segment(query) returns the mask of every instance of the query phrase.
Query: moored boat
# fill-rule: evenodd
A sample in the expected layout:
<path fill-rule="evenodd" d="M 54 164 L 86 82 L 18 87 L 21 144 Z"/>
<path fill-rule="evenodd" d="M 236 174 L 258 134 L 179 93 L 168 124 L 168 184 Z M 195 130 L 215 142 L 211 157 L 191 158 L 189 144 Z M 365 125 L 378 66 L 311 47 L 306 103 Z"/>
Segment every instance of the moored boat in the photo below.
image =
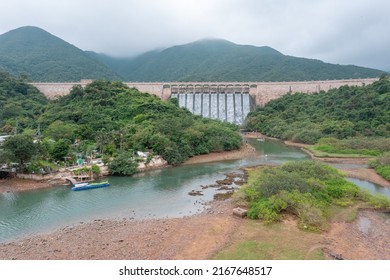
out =
<path fill-rule="evenodd" d="M 81 183 L 75 184 L 72 188 L 73 191 L 77 191 L 90 189 L 106 187 L 110 185 L 108 181 L 102 181 L 104 182 L 86 183 Z"/>

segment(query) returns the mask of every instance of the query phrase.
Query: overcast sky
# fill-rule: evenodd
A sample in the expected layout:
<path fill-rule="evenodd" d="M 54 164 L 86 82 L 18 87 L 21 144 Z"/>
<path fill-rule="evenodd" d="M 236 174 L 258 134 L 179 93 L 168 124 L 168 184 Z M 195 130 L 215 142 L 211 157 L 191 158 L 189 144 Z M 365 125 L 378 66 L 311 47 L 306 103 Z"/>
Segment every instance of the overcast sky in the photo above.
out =
<path fill-rule="evenodd" d="M 19 27 L 28 25 L 40 27 L 74 45 L 84 50 L 90 50 L 116 56 L 132 56 L 149 50 L 187 43 L 205 38 L 219 38 L 228 40 L 238 44 L 248 44 L 258 46 L 270 46 L 287 55 L 319 59 L 329 63 L 352 64 L 390 71 L 390 0 L 384 0 L 108 0 L 0 0 L 0 34 Z"/>

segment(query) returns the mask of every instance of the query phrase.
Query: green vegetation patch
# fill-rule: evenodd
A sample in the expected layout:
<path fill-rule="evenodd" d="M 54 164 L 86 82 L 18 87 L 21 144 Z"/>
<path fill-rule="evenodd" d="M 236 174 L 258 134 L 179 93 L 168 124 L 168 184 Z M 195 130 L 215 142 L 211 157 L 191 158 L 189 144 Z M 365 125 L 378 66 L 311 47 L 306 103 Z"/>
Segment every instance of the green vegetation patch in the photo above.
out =
<path fill-rule="evenodd" d="M 390 152 L 386 152 L 388 153 L 385 153 L 381 156 L 370 162 L 369 165 L 372 168 L 380 175 L 387 180 L 390 181 Z"/>
<path fill-rule="evenodd" d="M 299 227 L 306 230 L 317 231 L 325 230 L 327 228 L 329 219 L 331 214 L 331 207 L 335 205 L 344 207 L 354 205 L 359 202 L 371 207 L 385 209 L 390 207 L 390 200 L 381 196 L 372 196 L 354 184 L 346 180 L 344 175 L 334 168 L 328 165 L 316 161 L 308 160 L 303 161 L 295 161 L 286 163 L 279 167 L 262 167 L 250 172 L 248 182 L 240 191 L 239 196 L 249 205 L 248 216 L 253 219 L 261 219 L 267 224 L 273 223 L 281 220 L 284 214 L 291 214 L 299 218 Z"/>
<path fill-rule="evenodd" d="M 113 159 L 109 166 L 112 174 L 132 175 L 136 170 L 137 151 L 147 152 L 146 161 L 150 161 L 154 155 L 161 155 L 170 165 L 178 165 L 193 156 L 213 152 L 228 151 L 240 148 L 242 140 L 236 125 L 197 116 L 178 106 L 177 100 L 164 101 L 153 95 L 143 93 L 120 82 L 95 81 L 84 88 L 80 86 L 73 87 L 70 94 L 49 102 L 39 91 L 23 82 L 5 73 L 0 72 L 0 124 L 4 133 L 19 132 L 18 136 L 9 137 L 4 144 L 4 150 L 1 150 L 1 164 L 6 163 L 19 162 L 20 171 L 32 172 L 41 169 L 38 161 L 56 162 L 60 165 L 80 163 L 98 157 L 107 164 Z M 32 168 L 24 169 L 26 163 L 30 163 Z"/>
<path fill-rule="evenodd" d="M 245 220 L 239 227 L 233 235 L 228 245 L 214 255 L 212 259 L 229 260 L 261 260 L 259 259 L 268 260 L 291 260 L 314 259 L 324 259 L 322 248 L 319 244 L 322 243 L 323 236 L 320 234 L 299 230 L 295 225 L 295 221 L 290 220 L 285 223 L 266 225 L 255 220 Z"/>
<path fill-rule="evenodd" d="M 338 155 L 352 157 L 371 157 L 380 155 L 385 152 L 390 151 L 390 138 L 376 137 L 377 138 L 369 137 L 353 137 L 345 139 L 329 138 L 321 138 L 318 142 L 312 149 L 312 150 L 321 152 L 326 155 Z"/>
<path fill-rule="evenodd" d="M 43 111 L 48 101 L 44 95 L 35 88 L 27 83 L 24 78 L 16 78 L 5 72 L 0 70 L 0 132 L 5 133 L 14 133 L 23 131 L 25 129 L 37 128 L 37 119 Z"/>
<path fill-rule="evenodd" d="M 276 100 L 272 100 L 263 107 L 249 114 L 246 121 L 246 129 L 258 131 L 269 136 L 292 141 L 310 144 L 316 144 L 322 137 L 330 137 L 341 139 L 361 136 L 368 137 L 381 137 L 389 139 L 390 135 L 390 79 L 383 75 L 380 80 L 370 85 L 364 86 L 343 86 L 337 89 L 332 89 L 326 92 L 322 91 L 316 94 L 296 93 L 289 93 Z M 342 153 L 362 153 L 366 155 L 377 155 L 378 148 L 357 148 L 351 140 L 350 145 L 352 150 L 361 149 L 361 151 L 348 151 L 347 147 L 342 148 Z M 338 153 L 340 147 L 336 147 L 331 145 L 331 147 L 321 147 L 326 150 L 332 149 L 331 153 Z M 357 143 L 361 140 L 356 138 Z"/>

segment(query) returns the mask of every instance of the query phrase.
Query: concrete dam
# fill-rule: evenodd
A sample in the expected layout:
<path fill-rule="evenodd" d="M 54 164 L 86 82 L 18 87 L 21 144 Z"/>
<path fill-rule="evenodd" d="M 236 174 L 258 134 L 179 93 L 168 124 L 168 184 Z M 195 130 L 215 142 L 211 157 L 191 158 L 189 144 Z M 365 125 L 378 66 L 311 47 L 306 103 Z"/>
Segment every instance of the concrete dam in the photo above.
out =
<path fill-rule="evenodd" d="M 326 91 L 346 85 L 351 86 L 359 86 L 371 84 L 379 79 L 377 78 L 367 78 L 365 79 L 327 80 L 321 81 L 301 81 L 279 82 L 123 82 L 131 88 L 135 88 L 140 91 L 155 95 L 164 100 L 171 98 L 178 98 L 179 105 L 198 115 L 213 119 L 217 119 L 240 125 L 244 122 L 245 118 L 250 111 L 254 110 L 256 106 L 263 106 L 270 101 L 278 98 L 288 93 L 300 92 L 310 94 L 322 91 Z M 83 80 L 79 82 L 61 83 L 41 83 L 35 82 L 31 84 L 39 89 L 48 99 L 54 99 L 69 94 L 73 86 L 78 85 L 84 87 L 91 83 L 91 80 Z"/>

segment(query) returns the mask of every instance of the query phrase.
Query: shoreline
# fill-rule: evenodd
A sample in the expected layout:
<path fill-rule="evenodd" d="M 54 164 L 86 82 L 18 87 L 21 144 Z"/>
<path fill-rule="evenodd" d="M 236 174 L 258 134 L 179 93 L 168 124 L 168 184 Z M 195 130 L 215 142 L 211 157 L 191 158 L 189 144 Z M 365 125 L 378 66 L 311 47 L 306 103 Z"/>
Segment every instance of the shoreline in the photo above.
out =
<path fill-rule="evenodd" d="M 240 149 L 231 151 L 217 152 L 201 155 L 194 156 L 180 165 L 191 165 L 232 160 L 238 160 L 250 157 L 256 157 L 259 153 L 249 143 L 244 143 Z M 33 180 L 16 178 L 0 179 L 0 193 L 13 192 L 22 192 L 48 188 L 66 184 L 53 183 L 47 180 Z M 284 141 L 263 135 L 260 133 L 254 132 L 244 133 L 243 138 L 261 138 L 281 141 L 286 145 L 300 148 L 312 158 L 328 163 L 351 164 L 356 164 L 358 165 L 367 164 L 368 158 L 320 158 L 315 156 L 306 148 L 309 144 L 296 143 L 289 141 Z M 360 168 L 340 168 L 347 176 L 367 181 L 386 187 L 390 187 L 390 182 L 386 180 L 370 168 L 362 167 Z M 172 166 L 163 166 L 154 169 L 169 168 Z M 142 173 L 150 169 L 146 169 L 138 173 Z"/>
<path fill-rule="evenodd" d="M 390 188 L 390 182 L 385 179 L 378 174 L 372 169 L 365 167 L 351 168 L 345 167 L 347 168 L 340 168 L 339 170 L 343 171 L 347 176 L 358 179 L 368 181 L 372 183 L 380 185 L 384 187 Z M 351 164 L 362 165 L 366 165 L 370 159 L 367 158 L 347 158 L 349 157 L 341 158 L 329 157 L 325 158 L 317 157 L 312 154 L 306 147 L 309 146 L 308 144 L 296 143 L 289 141 L 284 141 L 284 144 L 290 146 L 298 147 L 308 154 L 313 159 L 319 160 L 326 163 Z"/>
<path fill-rule="evenodd" d="M 34 235 L 13 241 L 0 243 L 0 259 L 7 260 L 76 260 L 80 259 L 89 260 L 119 260 L 123 259 L 148 260 L 188 260 L 195 259 L 200 260 L 209 259 L 218 251 L 225 247 L 233 234 L 244 219 L 232 216 L 233 203 L 231 199 L 223 201 L 213 201 L 208 204 L 209 208 L 198 214 L 179 218 L 169 218 L 134 220 L 130 218 L 119 220 L 95 220 L 89 223 L 82 223 L 46 233 Z"/>
<path fill-rule="evenodd" d="M 232 213 L 235 206 L 234 198 L 221 201 L 213 201 L 206 204 L 203 212 L 195 215 L 176 218 L 169 218 L 134 220 L 130 218 L 111 220 L 98 219 L 88 223 L 81 223 L 45 233 L 37 234 L 8 242 L 0 243 L 0 260 L 156 260 L 207 260 L 212 259 L 227 248 L 247 242 L 270 242 L 275 239 L 275 235 L 284 240 L 301 243 L 302 239 L 306 241 L 298 247 L 305 247 L 303 259 L 309 259 L 314 248 L 320 249 L 325 260 L 332 260 L 337 256 L 351 260 L 377 260 L 390 259 L 390 248 L 386 247 L 390 237 L 390 225 L 382 213 L 368 210 L 359 210 L 354 221 L 348 222 L 335 220 L 331 222 L 329 230 L 319 233 L 312 233 L 299 230 L 297 225 L 298 220 L 292 216 L 274 226 L 265 226 L 262 221 L 236 217 Z M 368 220 L 370 222 L 369 227 L 362 230 L 361 223 Z M 282 255 L 274 255 L 272 259 L 286 258 Z M 274 240 L 276 248 L 283 245 L 277 245 L 278 240 Z M 254 235 L 250 233 L 254 230 L 258 232 Z M 352 239 L 354 246 L 350 246 Z"/>
<path fill-rule="evenodd" d="M 203 260 L 212 259 L 218 252 L 231 245 L 246 241 L 241 238 L 247 234 L 248 227 L 259 226 L 262 221 L 254 221 L 235 217 L 232 213 L 235 206 L 234 198 L 221 201 L 214 200 L 204 205 L 204 210 L 198 214 L 177 218 L 168 218 L 135 220 L 131 218 L 95 220 L 88 223 L 81 223 L 45 233 L 36 234 L 13 241 L 0 243 L 0 259 L 7 260 L 15 259 L 28 260 L 118 260 L 122 259 L 155 260 Z M 327 250 L 349 259 L 390 259 L 390 253 L 381 251 L 381 245 L 388 243 L 389 226 L 380 217 L 381 213 L 372 213 L 368 211 L 359 211 L 356 220 L 350 223 L 336 221 L 331 223 L 329 231 L 314 235 L 319 237 L 314 246 L 322 249 L 327 260 Z M 288 238 L 297 231 L 295 218 L 292 224 L 288 220 L 281 223 L 279 231 Z M 368 219 L 372 225 L 367 233 L 361 232 L 360 227 L 360 219 Z M 221 159 L 223 152 L 217 157 L 201 158 L 199 163 L 217 161 Z M 260 233 L 273 238 L 273 233 L 267 228 Z M 349 247 L 351 236 L 355 239 L 353 248 Z"/>
<path fill-rule="evenodd" d="M 217 152 L 201 155 L 194 156 L 180 165 L 187 165 L 207 163 L 222 161 L 233 160 L 237 160 L 247 158 L 252 156 L 256 156 L 258 153 L 252 146 L 245 142 L 240 149 L 231 151 Z M 61 185 L 67 185 L 58 183 L 53 184 L 48 180 L 43 180 L 21 179 L 16 177 L 12 178 L 4 179 L 0 180 L 0 193 L 13 192 L 22 192 L 35 190 L 49 188 Z M 154 171 L 155 169 L 170 168 L 171 166 L 166 165 L 159 167 L 153 168 Z M 148 171 L 152 169 L 146 169 L 138 173 L 142 173 Z"/>

